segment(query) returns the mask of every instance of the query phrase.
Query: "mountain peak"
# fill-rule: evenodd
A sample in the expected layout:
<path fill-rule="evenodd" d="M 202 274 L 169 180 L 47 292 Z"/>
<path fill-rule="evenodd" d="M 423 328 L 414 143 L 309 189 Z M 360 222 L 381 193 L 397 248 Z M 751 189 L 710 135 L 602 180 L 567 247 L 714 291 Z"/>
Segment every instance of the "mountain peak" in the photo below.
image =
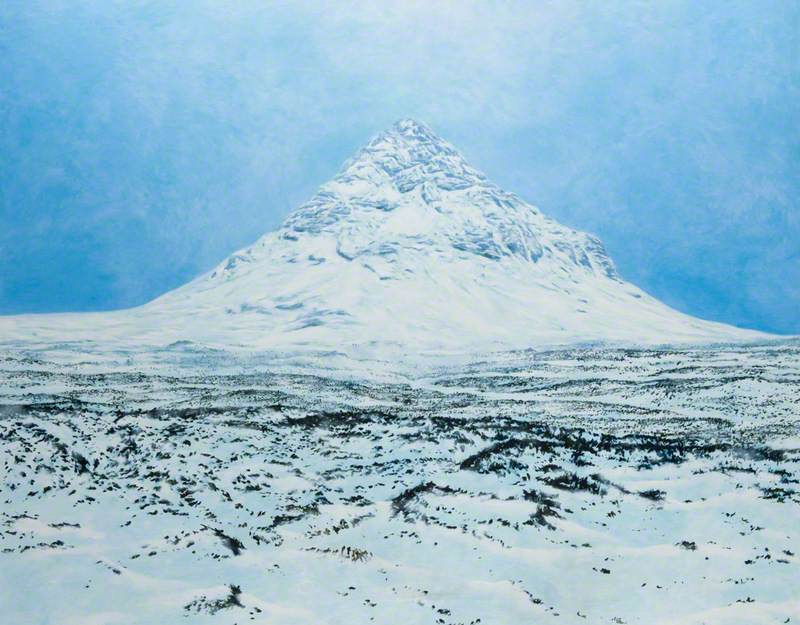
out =
<path fill-rule="evenodd" d="M 549 265 L 556 274 L 588 273 L 617 279 L 617 274 L 601 243 L 593 237 L 564 227 L 548 219 L 533 206 L 494 185 L 483 174 L 472 168 L 452 145 L 435 135 L 427 125 L 411 119 L 403 119 L 375 137 L 354 156 L 334 179 L 322 186 L 317 194 L 289 215 L 282 226 L 282 238 L 296 242 L 301 237 L 326 237 L 334 243 L 337 255 L 350 261 L 366 262 L 373 272 L 378 261 L 385 266 L 382 278 L 405 276 L 410 267 L 396 259 L 422 255 L 446 263 L 465 254 L 492 261 L 513 260 L 529 263 L 546 272 Z"/>
<path fill-rule="evenodd" d="M 401 118 L 392 125 L 392 128 L 400 132 L 407 132 L 416 134 L 425 133 L 434 134 L 430 127 L 425 123 L 412 118 Z"/>
<path fill-rule="evenodd" d="M 405 142 L 414 143 L 423 143 L 441 146 L 447 146 L 446 142 L 437 136 L 427 124 L 411 118 L 404 118 L 397 121 L 386 131 L 382 134 L 392 134 L 402 138 Z"/>
<path fill-rule="evenodd" d="M 400 193 L 405 193 L 427 182 L 435 186 L 451 189 L 464 188 L 478 184 L 486 180 L 484 175 L 470 166 L 459 152 L 449 143 L 435 134 L 429 126 L 414 119 L 404 118 L 394 123 L 390 128 L 374 137 L 369 143 L 358 151 L 353 158 L 347 162 L 335 181 L 349 183 L 358 180 L 368 180 L 378 185 L 389 181 Z"/>

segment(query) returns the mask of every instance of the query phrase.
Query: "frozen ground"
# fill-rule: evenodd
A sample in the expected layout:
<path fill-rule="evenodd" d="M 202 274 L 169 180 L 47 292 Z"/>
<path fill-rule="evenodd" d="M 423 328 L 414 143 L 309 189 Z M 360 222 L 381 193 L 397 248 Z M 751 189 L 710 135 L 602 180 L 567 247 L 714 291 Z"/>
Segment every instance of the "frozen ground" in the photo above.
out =
<path fill-rule="evenodd" d="M 800 427 L 800 344 L 709 350 L 580 350 L 499 354 L 479 362 L 389 370 L 377 363 L 352 363 L 351 368 L 315 369 L 302 359 L 241 357 L 177 346 L 160 354 L 75 355 L 67 347 L 47 352 L 6 350 L 0 358 L 0 621 L 6 625 L 204 623 L 346 624 L 701 623 L 800 623 Z"/>

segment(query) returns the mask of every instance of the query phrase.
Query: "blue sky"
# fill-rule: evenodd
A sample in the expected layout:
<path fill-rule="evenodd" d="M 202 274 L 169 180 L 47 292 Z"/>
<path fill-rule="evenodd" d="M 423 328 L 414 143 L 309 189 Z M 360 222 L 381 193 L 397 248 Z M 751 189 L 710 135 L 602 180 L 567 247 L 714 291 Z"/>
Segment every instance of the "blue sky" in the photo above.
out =
<path fill-rule="evenodd" d="M 775 332 L 800 334 L 800 4 L 794 0 L 659 1 L 393 2 L 381 3 L 66 0 L 6 0 L 0 4 L 0 313 L 112 309 L 140 304 L 191 279 L 273 227 L 373 135 L 403 116 L 424 120 L 497 183 L 531 201 L 556 220 L 601 236 L 624 277 L 677 308 L 698 316 Z"/>

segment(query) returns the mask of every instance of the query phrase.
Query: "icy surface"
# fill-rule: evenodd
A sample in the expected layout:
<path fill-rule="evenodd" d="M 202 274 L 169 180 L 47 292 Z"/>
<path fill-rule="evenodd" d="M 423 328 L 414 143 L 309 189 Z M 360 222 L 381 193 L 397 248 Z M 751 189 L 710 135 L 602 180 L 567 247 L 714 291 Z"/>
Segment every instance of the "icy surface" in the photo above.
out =
<path fill-rule="evenodd" d="M 731 624 L 788 623 L 800 620 L 800 527 L 798 399 L 800 395 L 800 347 L 790 343 L 722 349 L 592 349 L 494 354 L 475 362 L 390 367 L 370 361 L 345 363 L 340 357 L 244 356 L 177 345 L 161 352 L 77 353 L 64 348 L 4 352 L 0 362 L 0 620 L 5 624 L 267 623 L 272 624 L 493 624 L 548 623 Z"/>
<path fill-rule="evenodd" d="M 204 276 L 137 309 L 102 314 L 25 316 L 0 318 L 0 344 L 92 341 L 105 345 L 163 345 L 185 340 L 216 347 L 255 349 L 326 347 L 350 352 L 368 349 L 374 354 L 413 350 L 475 352 L 583 343 L 666 344 L 759 339 L 763 335 L 697 319 L 678 313 L 621 279 L 599 239 L 558 224 L 515 195 L 503 191 L 466 163 L 456 150 L 421 123 L 404 119 L 370 142 L 306 203 L 291 213 L 280 228 L 233 255 Z"/>

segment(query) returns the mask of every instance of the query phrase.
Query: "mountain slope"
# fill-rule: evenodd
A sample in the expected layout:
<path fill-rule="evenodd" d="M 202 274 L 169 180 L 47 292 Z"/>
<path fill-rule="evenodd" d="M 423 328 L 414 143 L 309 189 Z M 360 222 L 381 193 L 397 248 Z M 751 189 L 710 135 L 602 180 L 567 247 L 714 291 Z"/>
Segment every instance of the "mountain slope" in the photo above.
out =
<path fill-rule="evenodd" d="M 183 339 L 213 345 L 262 348 L 303 346 L 344 349 L 372 344 L 412 350 L 465 350 L 519 348 L 581 342 L 657 343 L 704 342 L 752 339 L 765 335 L 696 319 L 674 311 L 620 278 L 601 242 L 593 236 L 560 225 L 514 195 L 497 188 L 424 124 L 404 119 L 360 150 L 314 197 L 291 213 L 280 228 L 233 255 L 207 274 L 139 308 L 115 313 L 5 318 L 0 324 L 1 339 L 61 340 L 84 339 L 161 344 Z"/>

